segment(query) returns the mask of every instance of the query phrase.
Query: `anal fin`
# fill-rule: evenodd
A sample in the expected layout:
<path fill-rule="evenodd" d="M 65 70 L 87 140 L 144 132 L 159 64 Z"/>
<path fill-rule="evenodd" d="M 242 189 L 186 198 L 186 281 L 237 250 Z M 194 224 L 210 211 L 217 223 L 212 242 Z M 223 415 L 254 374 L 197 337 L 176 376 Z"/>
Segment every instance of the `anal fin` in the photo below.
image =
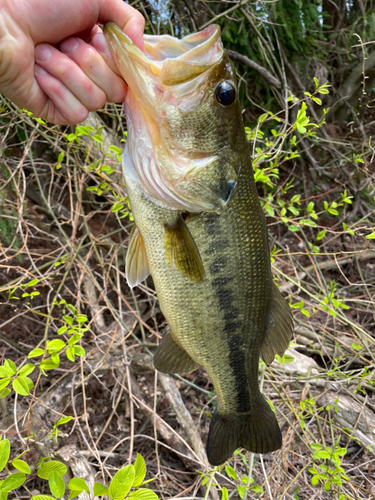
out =
<path fill-rule="evenodd" d="M 293 320 L 289 305 L 281 294 L 276 285 L 272 282 L 269 315 L 268 329 L 264 340 L 260 350 L 260 356 L 266 364 L 271 364 L 276 354 L 282 356 L 288 347 L 293 335 Z"/>
<path fill-rule="evenodd" d="M 148 261 L 144 242 L 143 238 L 137 226 L 135 224 L 130 232 L 128 248 L 126 259 L 126 263 L 125 270 L 128 284 L 130 288 L 133 288 L 146 279 L 150 273 Z"/>
<path fill-rule="evenodd" d="M 174 225 L 165 225 L 164 246 L 166 257 L 170 265 L 175 268 L 192 281 L 203 281 L 204 277 L 204 270 L 202 261 L 196 244 L 187 226 L 181 216 L 179 216 Z"/>
<path fill-rule="evenodd" d="M 199 365 L 180 347 L 177 344 L 173 339 L 169 332 L 164 335 L 160 345 L 157 350 L 154 356 L 154 363 L 155 369 L 163 373 L 169 374 L 178 373 L 189 373 L 197 369 Z"/>

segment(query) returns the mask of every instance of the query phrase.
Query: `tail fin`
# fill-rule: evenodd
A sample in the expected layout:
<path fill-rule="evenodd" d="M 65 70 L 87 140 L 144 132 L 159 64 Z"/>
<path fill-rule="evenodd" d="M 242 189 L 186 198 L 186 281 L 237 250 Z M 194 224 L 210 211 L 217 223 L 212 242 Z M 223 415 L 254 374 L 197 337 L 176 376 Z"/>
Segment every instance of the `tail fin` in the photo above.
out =
<path fill-rule="evenodd" d="M 216 411 L 213 416 L 210 427 L 207 445 L 207 454 L 209 462 L 213 465 L 220 465 L 228 459 L 237 448 L 242 447 L 255 453 L 265 453 L 277 450 L 282 446 L 282 435 L 274 413 L 262 395 L 259 399 L 258 404 L 254 404 L 254 408 L 251 413 L 232 415 L 228 416 Z"/>

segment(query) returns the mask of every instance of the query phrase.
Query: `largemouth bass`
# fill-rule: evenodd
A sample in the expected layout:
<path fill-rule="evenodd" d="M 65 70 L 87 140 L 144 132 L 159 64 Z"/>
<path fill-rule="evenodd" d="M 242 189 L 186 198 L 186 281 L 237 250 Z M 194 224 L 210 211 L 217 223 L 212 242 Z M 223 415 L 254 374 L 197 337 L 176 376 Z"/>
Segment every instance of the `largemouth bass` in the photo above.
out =
<path fill-rule="evenodd" d="M 140 51 L 119 28 L 110 22 L 103 28 L 113 56 L 128 87 L 125 105 L 128 135 L 123 157 L 124 176 L 135 225 L 130 236 L 126 266 L 127 281 L 132 288 L 151 273 L 161 308 L 170 327 L 154 357 L 155 368 L 164 373 L 188 373 L 203 365 L 212 381 L 217 395 L 217 408 L 211 420 L 207 446 L 208 459 L 212 465 L 222 464 L 240 446 L 257 453 L 271 452 L 281 447 L 282 437 L 274 412 L 258 388 L 259 357 L 269 365 L 276 354 L 283 355 L 290 342 L 293 326 L 290 309 L 274 283 L 271 272 L 265 218 L 257 195 L 248 144 L 245 135 L 234 69 L 222 46 L 219 27 L 214 25 L 180 40 L 167 36 L 144 36 L 145 52 Z"/>

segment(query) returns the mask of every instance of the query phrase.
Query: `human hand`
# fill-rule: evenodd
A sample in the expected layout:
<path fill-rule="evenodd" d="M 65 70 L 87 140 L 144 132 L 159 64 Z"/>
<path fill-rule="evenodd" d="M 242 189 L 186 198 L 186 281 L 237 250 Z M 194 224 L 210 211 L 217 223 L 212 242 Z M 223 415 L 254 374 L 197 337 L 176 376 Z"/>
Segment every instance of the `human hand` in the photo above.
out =
<path fill-rule="evenodd" d="M 112 58 L 103 34 L 97 24 L 112 21 L 122 28 L 138 47 L 143 48 L 144 18 L 139 12 L 121 0 L 0 0 L 0 92 L 21 107 L 27 108 L 36 116 L 56 124 L 73 124 L 82 122 L 87 118 L 89 111 L 94 111 L 102 107 L 106 102 L 119 102 L 124 100 L 127 86 L 121 77 Z"/>

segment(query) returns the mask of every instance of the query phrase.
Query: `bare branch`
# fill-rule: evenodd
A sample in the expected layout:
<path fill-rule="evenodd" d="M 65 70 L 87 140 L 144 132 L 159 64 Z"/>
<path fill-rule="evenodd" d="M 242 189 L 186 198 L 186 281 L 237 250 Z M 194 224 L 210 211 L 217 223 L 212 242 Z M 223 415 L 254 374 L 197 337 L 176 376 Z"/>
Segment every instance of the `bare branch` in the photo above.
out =
<path fill-rule="evenodd" d="M 227 54 L 233 59 L 238 61 L 242 63 L 251 69 L 256 71 L 266 80 L 273 86 L 280 89 L 282 85 L 279 79 L 273 76 L 268 70 L 249 59 L 248 57 L 237 52 L 232 50 L 226 50 Z"/>

